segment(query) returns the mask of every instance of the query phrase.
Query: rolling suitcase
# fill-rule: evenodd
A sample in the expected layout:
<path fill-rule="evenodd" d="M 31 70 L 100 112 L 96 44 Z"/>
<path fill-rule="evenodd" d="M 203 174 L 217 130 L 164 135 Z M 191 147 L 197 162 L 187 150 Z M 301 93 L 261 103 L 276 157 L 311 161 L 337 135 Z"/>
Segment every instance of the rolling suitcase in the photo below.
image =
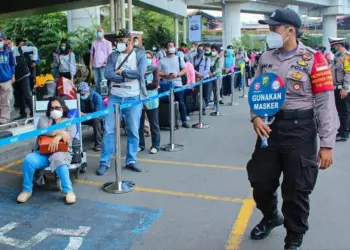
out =
<path fill-rule="evenodd" d="M 161 101 L 159 107 L 159 125 L 161 129 L 166 130 L 170 130 L 170 106 L 169 102 L 164 101 Z M 174 103 L 175 107 L 175 122 L 174 127 L 176 130 L 179 129 L 179 123 L 178 125 L 179 115 L 179 106 L 178 102 L 176 102 Z"/>

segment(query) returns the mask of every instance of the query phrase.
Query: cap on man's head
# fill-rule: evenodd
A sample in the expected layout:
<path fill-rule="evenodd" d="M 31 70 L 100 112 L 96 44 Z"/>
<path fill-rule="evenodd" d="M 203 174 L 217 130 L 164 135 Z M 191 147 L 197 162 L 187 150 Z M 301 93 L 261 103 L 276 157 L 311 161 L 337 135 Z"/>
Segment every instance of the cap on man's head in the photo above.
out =
<path fill-rule="evenodd" d="M 117 36 L 115 37 L 120 38 L 131 38 L 131 37 L 130 33 L 128 29 L 123 28 L 119 30 L 118 29 Z"/>
<path fill-rule="evenodd" d="M 80 94 L 85 95 L 89 93 L 90 93 L 90 89 L 89 84 L 85 82 L 81 82 L 79 86 L 79 90 L 78 88 Z"/>
<path fill-rule="evenodd" d="M 5 34 L 1 33 L 0 34 L 0 40 L 6 40 L 7 38 Z"/>
<path fill-rule="evenodd" d="M 345 38 L 335 38 L 329 37 L 328 39 L 331 46 L 334 45 L 340 44 L 344 44 L 345 40 Z"/>
<path fill-rule="evenodd" d="M 228 45 L 227 48 L 228 49 L 233 49 L 233 46 L 232 45 Z"/>
<path fill-rule="evenodd" d="M 265 24 L 271 26 L 287 25 L 291 25 L 299 29 L 300 28 L 302 23 L 301 20 L 300 16 L 293 10 L 288 8 L 279 8 L 274 11 L 268 19 L 260 20 L 259 19 L 259 24 Z"/>

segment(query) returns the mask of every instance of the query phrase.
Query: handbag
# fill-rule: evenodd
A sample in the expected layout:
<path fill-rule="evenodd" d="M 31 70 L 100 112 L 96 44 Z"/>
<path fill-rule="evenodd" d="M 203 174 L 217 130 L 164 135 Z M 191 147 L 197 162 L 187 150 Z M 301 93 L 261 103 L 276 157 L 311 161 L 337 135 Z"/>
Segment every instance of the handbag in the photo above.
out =
<path fill-rule="evenodd" d="M 58 149 L 54 152 L 49 151 L 49 146 L 52 142 L 54 138 L 55 137 L 47 136 L 39 136 L 38 139 L 38 143 L 40 154 L 47 155 L 47 154 L 51 154 L 57 152 L 68 152 L 68 144 L 67 144 L 62 141 L 60 141 L 58 145 Z"/>

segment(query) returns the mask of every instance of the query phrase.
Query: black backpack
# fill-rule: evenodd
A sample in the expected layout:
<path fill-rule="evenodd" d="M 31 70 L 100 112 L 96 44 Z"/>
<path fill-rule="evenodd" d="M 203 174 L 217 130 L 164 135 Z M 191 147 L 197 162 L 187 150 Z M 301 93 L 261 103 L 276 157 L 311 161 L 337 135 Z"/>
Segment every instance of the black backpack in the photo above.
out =
<path fill-rule="evenodd" d="M 182 76 L 181 75 L 182 84 L 183 86 L 187 85 L 188 80 L 187 78 L 187 74 L 186 74 Z M 180 72 L 179 70 L 180 73 L 183 69 L 181 67 L 181 59 L 182 58 L 178 57 L 179 67 Z"/>

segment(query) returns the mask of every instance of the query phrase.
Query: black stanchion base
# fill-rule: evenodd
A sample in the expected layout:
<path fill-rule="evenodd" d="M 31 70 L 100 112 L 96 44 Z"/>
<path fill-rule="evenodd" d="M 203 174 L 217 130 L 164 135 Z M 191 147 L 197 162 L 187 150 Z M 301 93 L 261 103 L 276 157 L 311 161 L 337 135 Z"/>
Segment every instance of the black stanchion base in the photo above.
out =
<path fill-rule="evenodd" d="M 118 182 L 108 182 L 103 185 L 103 190 L 108 193 L 120 194 L 132 192 L 133 191 L 135 187 L 135 183 L 130 181 L 122 181 L 120 186 L 119 188 Z"/>
<path fill-rule="evenodd" d="M 184 146 L 183 145 L 175 144 L 168 144 L 163 146 L 162 145 L 161 150 L 169 152 L 178 152 L 183 150 L 184 148 Z"/>
<path fill-rule="evenodd" d="M 222 112 L 216 112 L 216 111 L 209 114 L 212 116 L 223 116 L 226 115 Z"/>
<path fill-rule="evenodd" d="M 199 129 L 206 129 L 210 127 L 210 125 L 202 123 L 200 123 L 192 125 L 192 128 Z"/>
<path fill-rule="evenodd" d="M 236 102 L 230 102 L 225 104 L 227 106 L 237 106 L 240 104 Z"/>

